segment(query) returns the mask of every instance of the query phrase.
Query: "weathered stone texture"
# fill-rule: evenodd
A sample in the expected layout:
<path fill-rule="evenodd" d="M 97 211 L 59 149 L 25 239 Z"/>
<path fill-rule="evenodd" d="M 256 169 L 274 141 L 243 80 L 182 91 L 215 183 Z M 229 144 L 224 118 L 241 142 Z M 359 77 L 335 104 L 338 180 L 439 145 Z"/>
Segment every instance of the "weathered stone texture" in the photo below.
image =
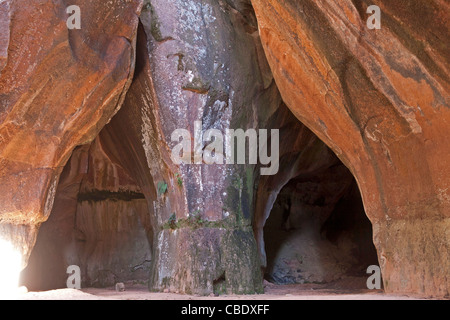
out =
<path fill-rule="evenodd" d="M 1 69 L 0 84 L 0 182 L 2 189 L 0 196 L 0 221 L 12 225 L 37 225 L 47 219 L 50 214 L 60 173 L 75 147 L 92 141 L 103 127 L 118 110 L 134 71 L 134 44 L 139 14 L 142 4 L 141 0 L 129 1 L 78 1 L 82 14 L 82 29 L 68 30 L 66 23 L 67 17 L 65 1 L 60 2 L 36 0 L 32 1 L 3 1 L 0 5 L 0 65 Z M 16 245 L 32 247 L 32 243 Z"/>
<path fill-rule="evenodd" d="M 36 253 L 31 256 L 29 274 L 46 268 L 44 257 L 56 262 L 52 271 L 58 277 L 48 286 L 61 286 L 67 263 L 81 264 L 85 285 L 108 285 L 130 279 L 129 265 L 149 271 L 149 289 L 203 294 L 263 292 L 261 268 L 267 266 L 263 229 L 283 186 L 293 194 L 306 192 L 305 185 L 317 178 L 317 194 L 326 195 L 322 211 L 309 221 L 316 232 L 348 185 L 351 175 L 344 175 L 341 186 L 324 173 L 339 165 L 338 157 L 355 177 L 373 233 L 386 291 L 448 297 L 450 285 L 450 155 L 447 138 L 450 126 L 449 89 L 449 9 L 445 0 L 414 1 L 348 0 L 227 0 L 146 0 L 76 1 L 81 8 L 82 30 L 68 30 L 66 25 L 68 1 L 32 0 L 4 1 L 0 5 L 0 234 L 22 251 L 25 265 L 37 238 Z M 170 151 L 177 144 L 170 138 L 175 129 L 188 129 L 194 141 L 194 121 L 202 121 L 202 131 L 209 129 L 280 129 L 280 170 L 275 176 L 259 176 L 260 165 L 239 165 L 173 164 Z M 367 5 L 376 4 L 382 9 L 381 30 L 367 29 Z M 287 219 L 300 227 L 303 213 L 317 210 L 300 195 L 295 205 L 298 210 Z M 208 142 L 202 142 L 196 150 L 202 150 Z"/>
<path fill-rule="evenodd" d="M 327 1 L 253 0 L 265 52 L 283 99 L 296 116 L 326 143 L 348 167 L 356 178 L 362 195 L 366 212 L 374 226 L 374 238 L 382 268 L 385 288 L 389 292 L 412 292 L 428 294 L 448 295 L 450 286 L 449 243 L 450 187 L 450 153 L 446 137 L 450 123 L 449 96 L 448 13 L 448 5 L 443 1 Z M 371 4 L 379 5 L 382 12 L 380 30 L 369 30 L 366 26 L 366 7 Z"/>

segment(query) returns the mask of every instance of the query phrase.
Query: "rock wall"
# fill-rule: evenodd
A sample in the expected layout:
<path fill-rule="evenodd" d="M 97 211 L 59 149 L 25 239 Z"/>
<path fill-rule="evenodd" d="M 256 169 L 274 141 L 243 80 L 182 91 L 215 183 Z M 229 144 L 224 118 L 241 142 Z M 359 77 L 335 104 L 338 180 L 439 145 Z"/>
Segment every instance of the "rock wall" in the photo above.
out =
<path fill-rule="evenodd" d="M 334 151 L 355 176 L 362 194 L 366 212 L 373 224 L 374 238 L 382 269 L 385 291 L 390 292 L 410 292 L 434 295 L 449 295 L 449 242 L 449 207 L 450 155 L 445 137 L 449 127 L 449 58 L 447 45 L 449 12 L 444 1 L 330 1 L 253 0 L 264 48 L 275 79 L 285 102 L 297 117 Z M 369 30 L 366 25 L 369 15 L 364 12 L 371 3 L 381 8 L 381 30 Z"/>
<path fill-rule="evenodd" d="M 277 110 L 268 121 L 269 127 L 281 128 L 280 133 L 280 148 L 279 157 L 280 169 L 276 174 L 259 177 L 255 199 L 255 208 L 253 226 L 254 232 L 258 245 L 258 249 L 261 261 L 261 266 L 266 268 L 267 264 L 265 250 L 264 232 L 263 230 L 267 220 L 270 215 L 276 200 L 281 190 L 294 178 L 301 175 L 310 176 L 322 171 L 339 162 L 339 161 L 329 148 L 321 141 L 306 127 L 299 122 L 281 100 Z"/>
<path fill-rule="evenodd" d="M 59 182 L 52 211 L 48 220 L 42 224 L 27 266 L 21 273 L 21 284 L 32 290 L 47 290 L 65 288 L 68 275 L 66 271 L 68 266 L 76 265 L 81 268 L 81 287 L 101 287 L 112 286 L 119 282 L 133 281 L 147 282 L 151 261 L 151 247 L 153 236 L 149 218 L 147 201 L 134 181 L 117 162 L 116 158 L 106 153 L 106 136 L 100 135 L 92 144 L 77 148 L 62 172 Z"/>
<path fill-rule="evenodd" d="M 366 217 L 363 209 L 357 188 L 354 184 L 352 175 L 332 151 L 295 117 L 285 105 L 281 102 L 277 110 L 268 121 L 268 127 L 280 128 L 280 169 L 277 174 L 258 178 L 253 226 L 263 269 L 266 278 L 280 284 L 313 282 L 328 283 L 349 276 L 364 276 L 368 265 L 377 264 L 376 254 L 371 238 L 372 233 L 370 222 Z"/>
<path fill-rule="evenodd" d="M 121 111 L 111 124 L 111 131 L 120 139 L 125 133 L 139 164 L 129 168 L 139 182 L 151 208 L 154 236 L 153 257 L 149 288 L 157 291 L 168 290 L 188 293 L 209 294 L 215 292 L 243 293 L 262 292 L 262 280 L 251 224 L 253 203 L 254 165 L 239 166 L 201 163 L 175 165 L 171 159 L 171 150 L 178 143 L 170 138 L 175 129 L 186 129 L 194 140 L 194 121 L 202 121 L 202 130 L 215 129 L 223 133 L 230 128 L 259 128 L 264 117 L 257 114 L 257 107 L 270 112 L 277 107 L 269 97 L 278 94 L 272 82 L 259 40 L 254 16 L 250 7 L 234 7 L 227 3 L 188 1 L 149 1 L 144 5 L 137 60 L 136 75 Z M 206 141 L 193 148 L 197 151 L 204 149 Z M 145 190 L 143 186 L 150 186 L 153 190 Z M 137 173 L 136 168 L 144 168 Z"/>
<path fill-rule="evenodd" d="M 366 289 L 366 271 L 368 266 L 378 264 L 377 254 L 372 241 L 372 227 L 370 221 L 366 217 L 358 189 L 349 172 L 342 163 L 338 163 L 328 168 L 308 175 L 302 175 L 291 180 L 279 193 L 264 228 L 265 248 L 267 259 L 267 266 L 265 270 L 265 277 L 271 281 L 280 284 L 305 283 L 325 283 L 330 286 L 339 282 L 345 284 L 358 277 L 359 289 Z"/>
<path fill-rule="evenodd" d="M 171 159 L 171 149 L 176 143 L 170 139 L 174 129 L 187 129 L 194 138 L 194 121 L 202 121 L 202 131 L 213 128 L 225 133 L 226 129 L 243 129 L 263 127 L 265 121 L 279 106 L 280 98 L 264 56 L 257 31 L 255 18 L 251 6 L 211 2 L 181 1 L 168 4 L 164 1 L 149 1 L 144 4 L 137 42 L 135 75 L 121 109 L 103 130 L 88 152 L 91 157 L 97 153 L 95 145 L 100 145 L 109 160 L 123 168 L 123 172 L 135 182 L 147 201 L 148 232 L 151 248 L 150 290 L 159 291 L 167 290 L 188 293 L 209 294 L 214 292 L 247 293 L 262 292 L 262 279 L 256 245 L 251 226 L 254 201 L 253 186 L 257 177 L 254 165 L 215 165 L 197 164 L 176 166 Z M 79 202 L 76 209 L 76 229 L 87 237 L 85 247 L 94 246 L 97 241 L 88 237 L 96 234 L 93 228 L 115 217 L 111 212 L 106 216 L 105 202 L 88 202 L 101 190 L 111 191 L 112 186 L 108 179 L 117 177 L 111 169 L 94 162 L 89 167 L 78 193 L 85 201 Z M 107 266 L 106 251 L 94 255 L 92 247 L 81 265 L 89 265 L 88 276 Z M 107 231 L 96 233 L 100 237 L 109 237 Z M 62 214 L 57 209 L 51 216 Z M 84 226 L 77 226 L 80 220 Z M 206 141 L 199 147 L 203 149 Z"/>
<path fill-rule="evenodd" d="M 67 1 L 5 1 L 0 6 L 0 234 L 22 251 L 24 266 L 30 256 L 28 275 L 46 270 L 45 261 L 55 261 L 42 280 L 31 279 L 36 286 L 61 286 L 66 264 L 82 265 L 84 285 L 108 285 L 118 280 L 134 279 L 130 267 L 149 273 L 149 290 L 202 294 L 263 292 L 261 267 L 267 266 L 263 229 L 279 193 L 293 178 L 310 179 L 342 161 L 356 179 L 373 232 L 386 291 L 441 296 L 449 295 L 450 155 L 445 137 L 450 121 L 449 102 L 448 7 L 444 0 L 387 2 L 379 0 L 304 1 L 284 0 L 187 0 L 77 1 L 82 13 L 81 30 L 67 30 Z M 178 142 L 171 139 L 175 129 L 188 130 L 193 150 L 202 152 L 208 141 L 195 144 L 195 121 L 201 121 L 201 131 L 235 129 L 280 129 L 280 170 L 275 176 L 260 176 L 260 165 L 176 164 L 171 160 L 171 151 Z M 368 30 L 366 8 L 372 3 L 382 8 L 381 30 Z M 51 282 L 51 270 L 58 280 Z M 330 198 L 340 195 L 339 187 Z M 30 253 L 37 239 L 35 254 Z"/>
<path fill-rule="evenodd" d="M 75 147 L 92 141 L 120 107 L 134 71 L 134 53 L 136 30 L 142 2 L 138 0 L 125 2 L 117 0 L 105 2 L 77 1 L 82 9 L 82 29 L 69 31 L 65 23 L 68 17 L 66 0 L 57 3 L 48 0 L 16 1 L 7 0 L 0 3 L 0 57 L 1 76 L 0 81 L 0 182 L 2 189 L 0 196 L 0 219 L 3 228 L 10 231 L 2 233 L 12 241 L 23 253 L 25 264 L 30 252 L 40 223 L 47 219 L 51 211 L 60 173 Z M 29 229 L 24 235 L 23 228 Z"/>

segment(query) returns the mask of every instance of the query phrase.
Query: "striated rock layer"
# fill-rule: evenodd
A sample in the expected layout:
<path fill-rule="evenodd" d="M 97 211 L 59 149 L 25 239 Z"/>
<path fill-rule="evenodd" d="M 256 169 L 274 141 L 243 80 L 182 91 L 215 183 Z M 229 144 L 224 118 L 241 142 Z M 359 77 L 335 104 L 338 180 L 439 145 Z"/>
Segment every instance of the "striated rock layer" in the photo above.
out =
<path fill-rule="evenodd" d="M 148 278 L 151 255 L 151 245 L 152 233 L 149 219 L 147 203 L 139 188 L 119 164 L 116 158 L 110 157 L 106 146 L 110 144 L 105 136 L 101 135 L 92 144 L 77 148 L 62 172 L 57 189 L 51 214 L 48 220 L 42 224 L 26 268 L 22 271 L 21 283 L 31 290 L 48 290 L 66 287 L 67 267 L 71 265 L 80 266 L 82 287 L 101 287 L 112 286 L 119 282 L 135 280 L 144 281 Z"/>
<path fill-rule="evenodd" d="M 374 237 L 382 270 L 385 291 L 390 292 L 407 292 L 441 296 L 448 295 L 450 286 L 450 165 L 450 153 L 446 136 L 450 127 L 448 31 L 449 11 L 446 1 L 376 1 L 348 0 L 336 1 L 252 0 L 256 13 L 264 48 L 275 79 L 284 100 L 294 114 L 334 151 L 355 176 L 362 194 L 365 210 L 373 225 Z M 366 9 L 373 3 L 381 8 L 381 30 L 368 30 Z"/>

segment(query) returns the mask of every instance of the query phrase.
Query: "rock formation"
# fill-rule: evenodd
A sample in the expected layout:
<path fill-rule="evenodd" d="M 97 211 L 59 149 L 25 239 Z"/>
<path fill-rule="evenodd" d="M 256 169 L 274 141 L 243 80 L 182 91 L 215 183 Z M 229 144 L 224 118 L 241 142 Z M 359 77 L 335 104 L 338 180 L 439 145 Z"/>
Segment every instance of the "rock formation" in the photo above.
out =
<path fill-rule="evenodd" d="M 251 226 L 253 206 L 254 165 L 215 165 L 197 164 L 176 166 L 171 159 L 171 148 L 176 144 L 171 138 L 172 132 L 177 128 L 188 129 L 194 137 L 194 121 L 202 121 L 203 130 L 214 128 L 223 132 L 230 128 L 258 128 L 264 123 L 264 119 L 277 110 L 280 99 L 264 57 L 256 26 L 256 21 L 250 6 L 236 7 L 226 4 L 179 1 L 168 5 L 166 1 L 154 1 L 144 3 L 138 37 L 135 75 L 121 109 L 99 135 L 98 142 L 109 159 L 124 169 L 124 173 L 133 179 L 147 200 L 148 206 L 147 219 L 151 228 L 148 239 L 151 246 L 150 290 L 160 291 L 167 290 L 187 293 L 208 294 L 215 292 L 245 293 L 262 292 L 262 280 L 256 246 Z M 91 257 L 100 268 L 109 267 L 104 265 L 100 257 Z M 85 206 L 76 208 L 75 216 L 85 215 Z M 88 200 L 98 188 L 91 188 L 84 193 Z M 100 214 L 106 210 L 96 207 L 90 214 Z M 64 215 L 61 209 L 56 209 L 51 215 Z M 86 174 L 91 170 L 102 170 L 94 165 L 88 168 Z M 102 223 L 108 223 L 108 215 L 105 211 Z M 105 230 L 103 237 L 108 238 L 111 231 Z M 51 241 L 43 239 L 43 249 Z M 266 111 L 258 116 L 257 107 Z M 86 273 L 84 283 L 91 284 Z M 107 182 L 105 190 L 113 191 Z M 65 259 L 67 265 L 74 259 Z M 92 146 L 89 152 L 96 150 Z"/>
<path fill-rule="evenodd" d="M 131 280 L 146 280 L 150 290 L 202 294 L 263 292 L 263 271 L 275 274 L 267 258 L 267 237 L 273 233 L 270 221 L 280 222 L 298 241 L 308 239 L 325 255 L 341 246 L 344 265 L 340 275 L 351 269 L 347 262 L 358 256 L 362 265 L 373 258 L 349 251 L 370 248 L 367 220 L 363 219 L 358 190 L 370 222 L 386 291 L 441 296 L 449 295 L 450 154 L 445 137 L 450 123 L 449 99 L 448 6 L 443 0 L 415 2 L 400 0 L 386 4 L 379 0 L 304 1 L 284 0 L 185 0 L 77 1 L 81 11 L 81 29 L 67 29 L 67 1 L 1 1 L 0 5 L 0 237 L 13 243 L 24 256 L 23 281 L 35 290 L 65 287 L 66 266 L 74 264 L 81 266 L 83 286 L 109 286 Z M 279 171 L 273 175 L 260 175 L 261 164 L 208 164 L 194 156 L 194 164 L 175 164 L 171 153 L 181 137 L 171 135 L 178 129 L 184 129 L 195 154 L 203 152 L 212 139 L 198 142 L 196 122 L 201 122 L 202 134 L 213 128 L 217 133 L 232 129 L 280 129 Z M 316 267 L 305 260 L 306 269 L 295 274 L 285 268 L 294 281 L 331 281 L 339 275 L 308 273 Z M 381 29 L 369 29 L 366 24 L 370 3 L 381 7 Z M 289 213 L 282 216 L 283 199 L 289 199 Z M 300 244 L 285 256 L 303 252 Z"/>
<path fill-rule="evenodd" d="M 229 128 L 259 127 L 256 107 L 269 108 L 271 101 L 261 101 L 261 96 L 272 89 L 270 75 L 259 40 L 254 15 L 246 16 L 246 7 L 240 11 L 225 3 L 189 1 L 150 1 L 145 3 L 141 17 L 142 25 L 137 56 L 136 75 L 128 93 L 123 108 L 107 129 L 119 140 L 123 140 L 135 155 L 137 164 L 125 164 L 140 186 L 148 201 L 154 236 L 149 288 L 160 292 L 166 290 L 202 294 L 225 292 L 238 293 L 263 292 L 255 241 L 251 228 L 253 172 L 253 165 L 243 166 L 193 164 L 176 165 L 171 159 L 171 150 L 177 143 L 171 139 L 175 129 L 187 129 L 194 138 L 194 121 L 201 121 L 203 130 L 216 129 L 222 132 Z M 202 142 L 197 148 L 203 149 L 206 143 Z"/>
<path fill-rule="evenodd" d="M 446 135 L 450 121 L 449 97 L 448 12 L 448 5 L 443 1 L 412 2 L 408 1 L 325 1 L 253 0 L 264 48 L 275 79 L 285 102 L 297 117 L 334 151 L 355 176 L 362 194 L 365 210 L 373 224 L 375 244 L 377 248 L 386 292 L 412 292 L 428 294 L 448 295 L 450 286 L 449 278 L 450 174 L 450 154 Z M 381 7 L 381 29 L 368 30 L 366 9 L 371 3 Z"/>
<path fill-rule="evenodd" d="M 103 127 L 120 108 L 134 71 L 134 46 L 138 20 L 142 3 L 138 0 L 125 3 L 121 1 L 101 2 L 80 1 L 79 6 L 84 7 L 81 30 L 68 30 L 66 23 L 67 18 L 66 7 L 63 3 L 56 5 L 51 1 L 33 1 L 3 1 L 0 8 L 2 57 L 1 63 L 0 92 L 1 113 L 0 118 L 0 182 L 2 189 L 0 196 L 0 211 L 2 227 L 12 240 L 23 251 L 25 263 L 33 244 L 39 224 L 46 220 L 50 214 L 60 173 L 75 147 L 92 141 Z"/>
<path fill-rule="evenodd" d="M 76 148 L 61 175 L 56 192 L 54 204 L 49 218 L 41 227 L 27 266 L 23 272 L 21 281 L 31 290 L 46 290 L 66 287 L 67 267 L 71 265 L 79 265 L 82 275 L 81 287 L 101 287 L 112 286 L 120 281 L 141 280 L 147 277 L 151 259 L 151 245 L 152 231 L 149 219 L 147 203 L 139 188 L 118 163 L 116 159 L 106 154 L 107 138 L 102 133 L 92 144 Z"/>

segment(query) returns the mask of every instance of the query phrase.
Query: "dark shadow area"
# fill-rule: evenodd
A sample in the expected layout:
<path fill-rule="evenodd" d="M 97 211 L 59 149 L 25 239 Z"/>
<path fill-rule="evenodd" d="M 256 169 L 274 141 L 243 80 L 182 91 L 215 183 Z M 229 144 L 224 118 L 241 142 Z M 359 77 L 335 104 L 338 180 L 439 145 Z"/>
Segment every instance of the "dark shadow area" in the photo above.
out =
<path fill-rule="evenodd" d="M 368 266 L 378 264 L 376 250 L 372 241 L 372 228 L 370 222 L 365 214 L 360 194 L 356 183 L 351 174 L 343 164 L 339 163 L 324 170 L 311 174 L 301 175 L 290 180 L 280 191 L 264 228 L 264 236 L 267 259 L 267 267 L 265 271 L 265 277 L 268 281 L 278 284 L 286 284 L 307 283 L 324 284 L 343 289 L 366 289 L 366 281 L 369 276 L 366 272 Z"/>
<path fill-rule="evenodd" d="M 370 265 L 378 265 L 377 252 L 372 239 L 372 225 L 365 212 L 358 186 L 351 172 L 325 143 L 297 119 L 282 101 L 266 125 L 270 128 L 279 128 L 280 141 L 279 150 L 279 171 L 274 175 L 260 176 L 256 186 L 255 209 L 253 228 L 265 277 L 272 285 L 311 284 L 347 289 L 367 289 L 366 282 L 369 275 L 365 273 Z"/>

